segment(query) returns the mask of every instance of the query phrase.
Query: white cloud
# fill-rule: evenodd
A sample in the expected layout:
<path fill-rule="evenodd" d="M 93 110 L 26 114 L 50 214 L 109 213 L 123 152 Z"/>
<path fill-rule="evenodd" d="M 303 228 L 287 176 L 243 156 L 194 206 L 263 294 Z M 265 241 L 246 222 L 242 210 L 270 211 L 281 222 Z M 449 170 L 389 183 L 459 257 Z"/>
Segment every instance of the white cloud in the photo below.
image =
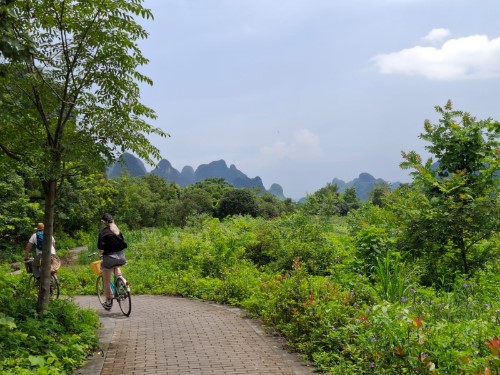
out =
<path fill-rule="evenodd" d="M 388 54 L 379 54 L 372 59 L 382 74 L 398 74 L 414 76 L 423 76 L 429 79 L 442 80 L 487 79 L 500 77 L 500 38 L 490 39 L 484 35 L 476 35 L 467 37 L 447 40 L 440 48 L 416 46 L 411 48 Z"/>
<path fill-rule="evenodd" d="M 423 40 L 432 44 L 439 43 L 446 39 L 450 35 L 450 31 L 448 29 L 440 28 L 436 28 L 432 30 L 422 39 L 425 39 Z"/>
<path fill-rule="evenodd" d="M 320 159 L 323 154 L 320 144 L 318 136 L 306 129 L 300 129 L 294 133 L 291 140 L 287 142 L 281 140 L 277 141 L 270 145 L 261 148 L 261 154 L 265 159 L 278 161 L 286 159 L 291 160 L 311 161 Z"/>

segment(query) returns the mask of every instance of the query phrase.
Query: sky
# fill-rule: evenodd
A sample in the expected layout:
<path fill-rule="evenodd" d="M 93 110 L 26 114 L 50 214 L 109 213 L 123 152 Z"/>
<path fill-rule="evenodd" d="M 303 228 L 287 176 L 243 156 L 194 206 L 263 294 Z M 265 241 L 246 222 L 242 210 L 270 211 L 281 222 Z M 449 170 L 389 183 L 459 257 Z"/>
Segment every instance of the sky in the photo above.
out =
<path fill-rule="evenodd" d="M 400 169 L 401 152 L 415 150 L 427 159 L 426 143 L 419 138 L 426 118 L 435 124 L 439 118 L 434 108 L 451 100 L 455 109 L 468 112 L 479 119 L 500 119 L 500 23 L 500 0 L 146 0 L 144 6 L 153 10 L 154 20 L 140 21 L 150 36 L 138 44 L 150 62 L 139 70 L 153 80 L 153 86 L 141 86 L 141 101 L 155 110 L 158 118 L 151 123 L 169 133 L 169 138 L 152 137 L 151 141 L 174 168 L 193 167 L 223 159 L 251 178 L 260 176 L 267 190 L 273 183 L 281 184 L 285 196 L 297 199 L 313 193 L 337 177 L 347 182 L 366 172 L 390 182 L 410 182 L 409 171 Z"/>

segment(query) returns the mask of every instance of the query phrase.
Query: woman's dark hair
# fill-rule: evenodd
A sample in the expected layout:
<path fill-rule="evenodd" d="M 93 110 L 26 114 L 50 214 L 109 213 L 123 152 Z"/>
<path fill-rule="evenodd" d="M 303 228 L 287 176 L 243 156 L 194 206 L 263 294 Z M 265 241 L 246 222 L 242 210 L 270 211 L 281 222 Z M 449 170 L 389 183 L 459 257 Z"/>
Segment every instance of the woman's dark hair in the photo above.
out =
<path fill-rule="evenodd" d="M 112 215 L 108 213 L 105 213 L 101 218 L 101 220 L 107 223 L 112 223 L 114 220 Z"/>

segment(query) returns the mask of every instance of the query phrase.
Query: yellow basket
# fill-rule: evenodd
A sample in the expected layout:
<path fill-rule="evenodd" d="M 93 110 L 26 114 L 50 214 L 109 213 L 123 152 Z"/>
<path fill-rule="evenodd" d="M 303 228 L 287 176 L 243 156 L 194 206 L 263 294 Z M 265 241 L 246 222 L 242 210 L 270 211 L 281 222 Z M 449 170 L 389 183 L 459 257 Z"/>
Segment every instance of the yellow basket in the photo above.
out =
<path fill-rule="evenodd" d="M 91 263 L 91 268 L 94 274 L 99 275 L 101 272 L 101 266 L 102 260 L 98 260 Z"/>

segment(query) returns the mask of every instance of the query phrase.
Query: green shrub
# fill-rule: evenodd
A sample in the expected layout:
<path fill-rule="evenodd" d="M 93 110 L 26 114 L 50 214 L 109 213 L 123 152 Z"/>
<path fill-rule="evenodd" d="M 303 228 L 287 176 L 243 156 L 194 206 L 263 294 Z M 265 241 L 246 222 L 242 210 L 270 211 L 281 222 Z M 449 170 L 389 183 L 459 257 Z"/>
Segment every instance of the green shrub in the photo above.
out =
<path fill-rule="evenodd" d="M 63 299 L 51 301 L 43 315 L 37 315 L 36 310 L 36 293 L 27 287 L 27 276 L 12 276 L 6 268 L 0 268 L 0 275 L 1 300 L 0 309 L 0 346 L 2 353 L 0 360 L 0 372 L 12 374 L 64 374 L 71 373 L 85 362 L 87 356 L 96 349 L 98 342 L 96 333 L 99 323 L 96 312 L 88 310 L 82 310 L 69 300 Z"/>

